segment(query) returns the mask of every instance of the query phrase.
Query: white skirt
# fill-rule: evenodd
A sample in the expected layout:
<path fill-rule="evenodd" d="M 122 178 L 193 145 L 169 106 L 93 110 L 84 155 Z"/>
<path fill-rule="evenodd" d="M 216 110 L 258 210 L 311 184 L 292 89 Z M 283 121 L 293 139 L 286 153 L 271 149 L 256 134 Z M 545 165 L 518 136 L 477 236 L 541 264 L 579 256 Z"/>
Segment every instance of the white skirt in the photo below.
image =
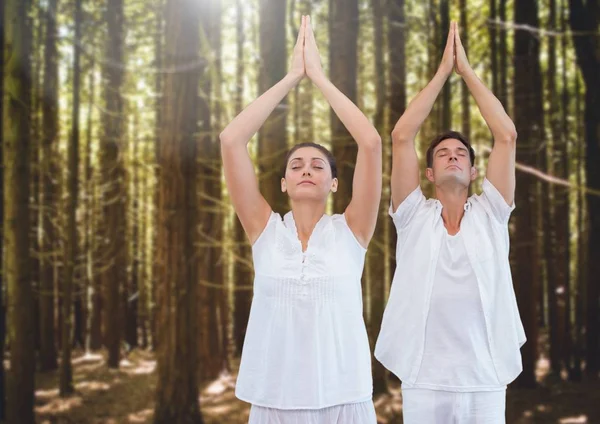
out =
<path fill-rule="evenodd" d="M 406 389 L 402 391 L 403 403 L 403 418 L 405 424 L 421 424 L 425 423 L 438 424 L 505 424 L 506 390 L 481 392 L 453 392 L 423 389 Z"/>
<path fill-rule="evenodd" d="M 372 400 L 363 402 L 339 405 L 321 409 L 313 410 L 286 410 L 270 408 L 252 405 L 248 424 L 377 424 L 375 409 Z"/>

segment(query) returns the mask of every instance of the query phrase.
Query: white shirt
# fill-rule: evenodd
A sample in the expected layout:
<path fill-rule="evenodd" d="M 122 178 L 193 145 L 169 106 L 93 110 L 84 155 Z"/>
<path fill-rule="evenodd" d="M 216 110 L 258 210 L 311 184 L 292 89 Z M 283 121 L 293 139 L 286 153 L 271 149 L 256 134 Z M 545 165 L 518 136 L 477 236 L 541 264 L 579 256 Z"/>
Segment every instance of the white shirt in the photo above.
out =
<path fill-rule="evenodd" d="M 499 384 L 492 360 L 488 344 L 483 311 L 477 280 L 469 261 L 461 231 L 452 237 L 446 231 L 443 237 L 433 283 L 430 307 L 425 330 L 425 344 L 422 363 L 415 384 L 403 384 L 403 390 L 411 388 L 452 391 L 483 391 L 504 390 L 506 386 Z"/>
<path fill-rule="evenodd" d="M 396 211 L 390 210 L 398 235 L 396 254 L 397 265 L 375 350 L 375 357 L 402 380 L 403 384 L 413 385 L 416 381 L 424 358 L 427 319 L 431 306 L 433 285 L 443 238 L 446 231 L 441 217 L 442 205 L 437 199 L 426 199 L 419 186 L 399 206 Z M 480 296 L 488 346 L 499 384 L 504 385 L 514 380 L 522 370 L 520 348 L 526 340 L 516 303 L 509 262 L 509 244 L 508 221 L 514 206 L 509 206 L 488 179 L 483 182 L 483 194 L 470 196 L 466 205 L 460 231 L 463 238 L 469 263 L 475 275 Z"/>
<path fill-rule="evenodd" d="M 236 397 L 259 406 L 281 409 L 319 409 L 342 404 L 361 402 L 372 399 L 372 386 L 370 348 L 363 318 L 361 278 L 366 250 L 361 246 L 348 226 L 343 215 L 324 215 L 316 225 L 308 242 L 307 251 L 303 252 L 291 211 L 282 220 L 279 214 L 272 213 L 266 227 L 253 246 L 253 259 L 255 271 L 254 293 L 236 388 Z"/>

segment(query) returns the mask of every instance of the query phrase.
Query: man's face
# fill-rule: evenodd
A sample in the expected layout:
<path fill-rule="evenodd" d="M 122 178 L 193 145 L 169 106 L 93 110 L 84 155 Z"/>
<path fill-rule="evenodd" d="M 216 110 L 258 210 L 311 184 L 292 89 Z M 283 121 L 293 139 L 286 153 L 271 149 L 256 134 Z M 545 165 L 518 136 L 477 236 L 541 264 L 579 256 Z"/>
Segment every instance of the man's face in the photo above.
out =
<path fill-rule="evenodd" d="M 437 186 L 450 184 L 468 187 L 472 181 L 476 178 L 477 173 L 475 167 L 471 164 L 469 150 L 461 141 L 453 138 L 449 138 L 444 140 L 435 147 L 433 151 L 433 159 L 431 168 L 427 168 L 426 173 L 428 179 Z"/>

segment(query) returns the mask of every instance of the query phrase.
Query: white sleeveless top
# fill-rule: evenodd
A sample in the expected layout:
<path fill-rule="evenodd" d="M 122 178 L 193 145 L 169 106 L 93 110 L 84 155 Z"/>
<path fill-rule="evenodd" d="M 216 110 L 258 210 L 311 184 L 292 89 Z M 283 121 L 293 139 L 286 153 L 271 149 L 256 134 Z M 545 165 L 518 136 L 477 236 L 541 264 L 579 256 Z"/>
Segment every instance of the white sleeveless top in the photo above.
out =
<path fill-rule="evenodd" d="M 335 405 L 367 401 L 372 398 L 372 386 L 370 348 L 363 318 L 361 280 L 366 250 L 361 246 L 348 226 L 344 215 L 324 215 L 316 225 L 308 242 L 307 251 L 303 252 L 292 214 L 288 212 L 282 221 L 280 214 L 272 213 L 264 230 L 252 247 L 255 272 L 254 293 L 235 392 L 239 399 L 260 406 L 281 409 L 320 409 Z"/>

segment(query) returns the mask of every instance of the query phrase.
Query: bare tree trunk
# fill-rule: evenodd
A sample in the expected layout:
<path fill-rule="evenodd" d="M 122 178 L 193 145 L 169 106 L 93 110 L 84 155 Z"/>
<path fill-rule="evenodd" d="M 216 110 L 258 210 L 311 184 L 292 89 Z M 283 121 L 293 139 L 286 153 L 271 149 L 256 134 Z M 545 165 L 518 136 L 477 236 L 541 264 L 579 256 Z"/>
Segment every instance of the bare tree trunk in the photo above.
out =
<path fill-rule="evenodd" d="M 63 290 L 63 313 L 62 348 L 59 387 L 61 398 L 74 392 L 71 358 L 72 340 L 72 304 L 75 266 L 77 258 L 77 226 L 76 217 L 78 197 L 79 134 L 80 78 L 80 50 L 77 43 L 81 38 L 81 21 L 82 17 L 81 0 L 75 0 L 75 26 L 74 43 L 73 88 L 72 121 L 72 127 L 68 152 L 68 188 L 69 194 L 67 212 L 67 242 L 65 260 Z"/>
<path fill-rule="evenodd" d="M 165 67 L 179 71 L 165 74 L 163 90 L 159 158 L 160 173 L 159 186 L 157 256 L 157 295 L 158 303 L 157 334 L 159 339 L 157 349 L 157 368 L 158 382 L 154 418 L 155 423 L 183 424 L 203 422 L 200 411 L 198 386 L 197 301 L 197 290 L 199 277 L 195 245 L 197 241 L 198 188 L 197 181 L 198 142 L 196 138 L 200 113 L 198 91 L 200 76 L 204 71 L 205 62 L 199 61 L 201 4 L 194 0 L 166 0 Z"/>
<path fill-rule="evenodd" d="M 6 340 L 6 308 L 5 303 L 6 269 L 4 260 L 0 260 L 0 358 L 4 358 L 5 354 Z M 4 257 L 4 201 L 4 171 L 3 166 L 0 166 L 0 258 Z M 6 416 L 6 390 L 5 371 L 4 364 L 0 364 L 0 421 L 4 420 Z M 0 164 L 3 164 L 4 140 L 4 134 L 3 130 L 4 126 L 4 83 L 0 83 Z M 5 46 L 5 28 L 4 24 L 5 20 L 5 4 L 3 0 L 0 4 L 0 22 L 2 27 L 0 30 L 0 44 L 4 53 Z M 0 82 L 4 82 L 4 54 L 0 54 Z"/>
<path fill-rule="evenodd" d="M 586 149 L 586 177 L 587 185 L 591 187 L 600 187 L 600 181 L 600 129 L 600 84 L 597 73 L 600 68 L 600 42 L 597 37 L 573 37 L 577 60 L 582 73 L 586 88 L 585 95 L 585 110 L 584 114 Z M 600 274 L 600 262 L 596 258 L 600 258 L 600 197 L 588 195 L 587 200 L 589 227 L 587 275 L 586 344 L 586 375 L 591 379 L 597 379 L 600 368 L 600 289 L 597 279 Z M 584 4 L 582 0 L 570 0 L 570 21 L 572 30 L 590 33 L 598 32 L 600 21 L 600 6 L 597 2 L 589 1 Z"/>
<path fill-rule="evenodd" d="M 31 4 L 26 0 L 8 0 L 6 4 L 5 30 L 6 44 L 5 82 L 4 113 L 3 161 L 4 173 L 4 214 L 5 278 L 7 289 L 7 298 L 11 362 L 8 376 L 7 399 L 7 423 L 12 424 L 35 424 L 34 409 L 34 374 L 35 368 L 34 347 L 33 296 L 30 276 L 29 195 L 30 168 L 29 163 L 30 134 L 31 122 L 29 113 L 31 106 L 31 69 L 32 33 L 29 15 Z"/>
<path fill-rule="evenodd" d="M 59 128 L 58 109 L 58 62 L 57 39 L 56 12 L 58 5 L 58 0 L 49 0 L 47 8 L 43 92 L 42 105 L 42 123 L 43 127 L 42 148 L 42 182 L 40 207 L 43 215 L 42 224 L 40 249 L 44 256 L 40 274 L 40 331 L 41 335 L 40 354 L 40 371 L 47 371 L 58 369 L 56 344 L 55 340 L 54 281 L 54 269 L 57 258 L 55 253 L 56 225 L 58 201 L 57 190 L 57 180 L 59 171 L 56 165 L 56 158 Z"/>
<path fill-rule="evenodd" d="M 461 87 L 461 96 L 462 118 L 462 132 L 465 137 L 470 140 L 470 93 L 466 84 L 463 79 Z M 461 41 L 468 56 L 469 52 L 468 12 L 466 2 L 466 0 L 460 0 L 460 25 Z"/>
<path fill-rule="evenodd" d="M 124 51 L 123 0 L 108 0 L 107 9 L 108 36 L 106 47 L 106 61 L 103 73 L 105 90 L 104 94 L 106 111 L 104 115 L 104 131 L 101 149 L 103 179 L 103 206 L 104 212 L 102 233 L 104 237 L 102 249 L 105 260 L 102 287 L 104 291 L 103 301 L 104 343 L 108 351 L 108 359 L 107 363 L 110 368 L 118 368 L 120 355 L 121 327 L 120 323 L 123 317 L 121 291 L 125 281 L 125 258 L 124 227 L 125 205 L 123 197 L 123 137 L 124 133 L 123 102 L 121 91 L 123 85 L 124 73 L 122 66 L 124 62 Z"/>
<path fill-rule="evenodd" d="M 330 37 L 329 60 L 329 72 L 331 82 L 355 104 L 357 100 L 357 42 L 359 21 L 358 8 L 358 0 L 329 0 L 329 31 Z M 357 151 L 356 144 L 340 120 L 332 111 L 330 115 L 331 134 L 333 151 L 338 165 L 338 179 L 343 182 L 339 187 L 333 200 L 335 214 L 343 212 L 352 196 L 352 184 Z"/>
<path fill-rule="evenodd" d="M 528 340 L 521 350 L 523 359 L 523 371 L 516 381 L 523 387 L 536 387 L 535 368 L 538 355 L 537 344 L 538 330 L 537 295 L 540 282 L 539 265 L 540 263 L 537 232 L 537 203 L 538 183 L 532 175 L 524 173 L 518 173 L 517 178 L 516 204 L 521 205 L 515 210 L 514 225 L 515 240 L 511 252 L 514 263 L 515 287 L 521 316 Z M 526 31 L 516 31 L 514 43 L 514 109 L 515 123 L 519 136 L 517 151 L 517 162 L 537 167 L 539 146 L 543 143 L 543 111 L 541 97 L 542 88 L 539 55 L 540 43 L 534 34 Z M 526 0 L 515 0 L 515 23 L 539 27 L 537 6 Z"/>

